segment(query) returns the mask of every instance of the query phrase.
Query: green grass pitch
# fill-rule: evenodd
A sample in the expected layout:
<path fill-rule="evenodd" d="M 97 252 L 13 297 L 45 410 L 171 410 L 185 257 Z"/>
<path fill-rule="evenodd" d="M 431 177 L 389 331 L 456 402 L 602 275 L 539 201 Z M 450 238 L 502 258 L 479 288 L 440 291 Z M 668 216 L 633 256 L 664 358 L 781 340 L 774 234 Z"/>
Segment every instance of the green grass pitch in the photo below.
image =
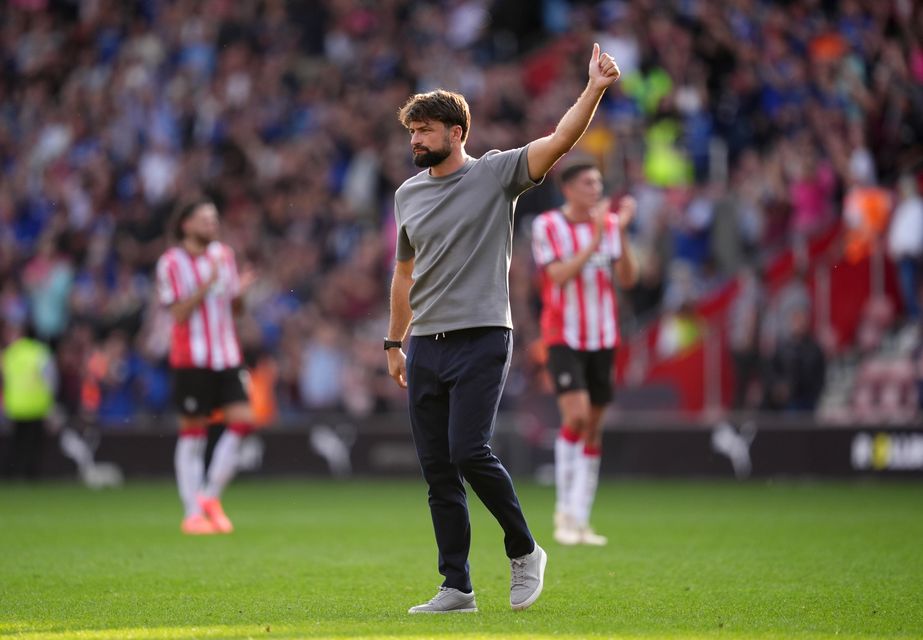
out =
<path fill-rule="evenodd" d="M 605 549 L 558 547 L 551 539 L 552 489 L 521 483 L 518 488 L 536 537 L 550 553 L 544 594 L 530 610 L 512 613 L 508 604 L 509 570 L 498 525 L 472 497 L 473 544 L 471 562 L 480 613 L 468 615 L 408 616 L 405 609 L 431 597 L 440 581 L 423 481 L 244 481 L 231 486 L 224 503 L 238 530 L 231 536 L 192 538 L 179 534 L 180 508 L 171 482 L 131 483 L 122 489 L 94 492 L 75 485 L 0 485 L 0 636 L 25 639 L 364 638 L 923 638 L 923 485 L 890 483 L 811 483 L 603 482 L 595 511 L 596 528 L 611 537 Z"/>

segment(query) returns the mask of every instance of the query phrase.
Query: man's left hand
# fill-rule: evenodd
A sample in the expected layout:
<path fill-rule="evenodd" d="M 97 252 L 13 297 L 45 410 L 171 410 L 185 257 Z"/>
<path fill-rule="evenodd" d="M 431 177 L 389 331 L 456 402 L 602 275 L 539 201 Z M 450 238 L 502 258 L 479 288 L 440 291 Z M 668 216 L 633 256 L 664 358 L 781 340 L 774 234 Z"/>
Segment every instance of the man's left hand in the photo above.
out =
<path fill-rule="evenodd" d="M 594 43 L 593 51 L 591 57 L 588 70 L 590 83 L 594 86 L 603 90 L 607 89 L 610 86 L 620 77 L 620 71 L 618 66 L 612 57 L 607 53 L 600 53 L 600 48 L 598 43 Z"/>
<path fill-rule="evenodd" d="M 635 216 L 637 205 L 635 198 L 631 196 L 624 196 L 619 200 L 618 215 L 619 226 L 620 230 L 626 230 L 631 223 Z"/>

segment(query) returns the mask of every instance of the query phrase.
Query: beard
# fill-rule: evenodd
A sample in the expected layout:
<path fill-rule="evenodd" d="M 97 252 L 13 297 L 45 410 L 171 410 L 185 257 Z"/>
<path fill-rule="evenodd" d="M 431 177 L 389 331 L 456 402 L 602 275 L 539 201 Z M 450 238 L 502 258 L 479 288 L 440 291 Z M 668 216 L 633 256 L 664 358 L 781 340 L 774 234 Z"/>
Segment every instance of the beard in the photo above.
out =
<path fill-rule="evenodd" d="M 194 242 L 204 247 L 206 247 L 217 238 L 214 233 L 209 233 L 193 232 L 188 235 Z"/>
<path fill-rule="evenodd" d="M 448 135 L 446 135 L 443 148 L 437 150 L 433 150 L 423 147 L 427 150 L 423 153 L 413 153 L 413 162 L 417 167 L 424 168 L 432 167 L 438 165 L 451 155 L 451 148 Z"/>

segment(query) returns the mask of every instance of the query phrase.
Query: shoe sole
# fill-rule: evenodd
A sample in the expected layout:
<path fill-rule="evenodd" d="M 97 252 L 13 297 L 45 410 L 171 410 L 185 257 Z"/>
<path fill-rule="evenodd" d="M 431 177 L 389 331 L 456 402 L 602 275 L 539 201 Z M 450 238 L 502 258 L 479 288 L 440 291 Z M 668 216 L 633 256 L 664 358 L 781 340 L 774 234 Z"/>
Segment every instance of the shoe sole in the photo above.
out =
<path fill-rule="evenodd" d="M 542 551 L 542 555 L 540 565 L 540 573 L 538 586 L 531 596 L 521 603 L 515 605 L 511 603 L 512 609 L 517 611 L 526 609 L 534 603 L 542 593 L 544 578 L 544 574 L 547 562 L 547 553 L 541 547 L 537 547 Z"/>
<path fill-rule="evenodd" d="M 416 611 L 408 610 L 408 614 L 413 615 L 438 615 L 443 614 L 466 613 L 475 613 L 479 611 L 475 606 L 474 608 L 456 609 L 441 611 L 429 611 L 425 610 L 421 611 Z"/>

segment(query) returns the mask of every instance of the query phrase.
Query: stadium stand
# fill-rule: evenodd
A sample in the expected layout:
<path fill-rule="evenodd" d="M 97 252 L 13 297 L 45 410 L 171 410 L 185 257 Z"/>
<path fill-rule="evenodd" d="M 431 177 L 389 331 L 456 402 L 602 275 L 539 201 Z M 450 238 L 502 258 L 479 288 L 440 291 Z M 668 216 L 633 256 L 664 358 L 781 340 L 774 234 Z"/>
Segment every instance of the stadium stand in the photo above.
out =
<path fill-rule="evenodd" d="M 820 402 L 822 415 L 835 420 L 840 406 L 898 421 L 916 413 L 916 369 L 910 362 L 919 338 L 906 328 L 920 262 L 883 252 L 901 176 L 920 185 L 923 177 L 923 5 L 908 0 L 548 1 L 528 5 L 510 0 L 372 1 L 196 0 L 9 0 L 0 6 L 0 310 L 5 336 L 29 320 L 55 348 L 61 374 L 60 402 L 68 412 L 112 429 L 131 428 L 137 415 L 168 413 L 167 315 L 152 302 L 152 265 L 165 246 L 165 222 L 176 202 L 205 191 L 218 202 L 229 244 L 262 275 L 249 297 L 241 333 L 251 361 L 272 362 L 278 414 L 334 409 L 359 417 L 403 407 L 403 396 L 387 376 L 379 346 L 387 320 L 387 288 L 393 255 L 392 192 L 414 170 L 396 111 L 408 94 L 441 86 L 466 93 L 473 109 L 469 154 L 520 145 L 548 131 L 581 87 L 585 51 L 595 39 L 620 62 L 623 77 L 578 149 L 600 160 L 612 195 L 632 193 L 640 204 L 632 237 L 643 260 L 642 284 L 620 297 L 626 338 L 617 363 L 626 407 L 668 406 L 691 414 L 734 405 L 734 374 L 729 339 L 740 270 L 756 266 L 767 297 L 757 353 L 764 364 L 777 347 L 787 298 L 804 298 L 834 386 Z M 518 347 L 506 396 L 508 405 L 547 391 L 538 349 L 537 300 L 525 221 L 558 201 L 553 179 L 521 198 L 510 284 Z M 738 409 L 785 410 L 786 404 L 765 401 L 778 381 L 760 375 Z M 660 337 L 665 327 L 677 327 L 682 339 Z"/>

